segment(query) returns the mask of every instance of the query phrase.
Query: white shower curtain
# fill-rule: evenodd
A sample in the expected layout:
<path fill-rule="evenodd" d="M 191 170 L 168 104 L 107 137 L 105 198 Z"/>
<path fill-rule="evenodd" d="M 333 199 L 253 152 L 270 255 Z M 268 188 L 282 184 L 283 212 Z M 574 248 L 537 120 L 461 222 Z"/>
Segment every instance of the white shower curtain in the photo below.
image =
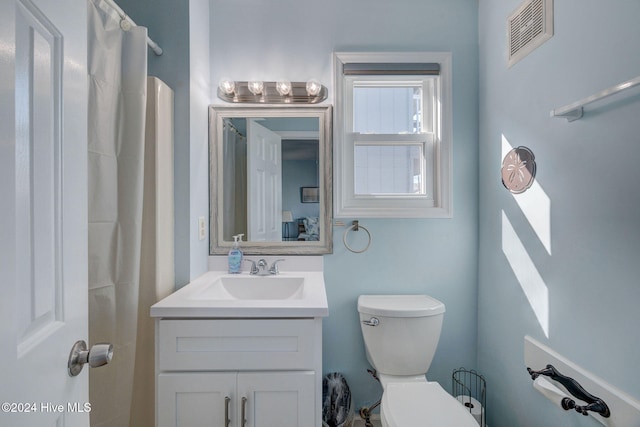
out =
<path fill-rule="evenodd" d="M 223 216 L 224 220 L 223 229 L 223 237 L 225 241 L 233 241 L 232 236 L 241 233 L 247 237 L 247 175 L 246 168 L 247 146 L 246 137 L 240 134 L 232 124 L 225 118 L 224 125 L 223 149 L 224 147 L 223 160 L 225 165 L 231 165 L 234 167 L 225 167 L 223 171 L 223 180 L 224 188 L 223 192 L 224 208 Z"/>
<path fill-rule="evenodd" d="M 89 0 L 88 47 L 90 81 L 89 94 L 89 137 L 88 142 L 89 190 L 89 339 L 91 344 L 98 342 L 110 342 L 114 344 L 114 359 L 107 367 L 89 370 L 90 379 L 91 423 L 93 427 L 129 427 L 132 400 L 137 328 L 143 197 L 144 147 L 147 76 L 147 28 L 135 27 L 128 32 L 122 31 L 118 14 L 101 0 Z"/>
<path fill-rule="evenodd" d="M 132 409 L 130 423 L 130 427 L 154 427 L 155 410 L 155 344 L 154 321 L 150 316 L 150 306 L 175 291 L 174 249 L 173 144 L 173 103 L 174 95 L 172 89 L 156 77 L 147 77 L 147 104 L 145 138 L 144 187 L 142 237 L 137 335 Z"/>

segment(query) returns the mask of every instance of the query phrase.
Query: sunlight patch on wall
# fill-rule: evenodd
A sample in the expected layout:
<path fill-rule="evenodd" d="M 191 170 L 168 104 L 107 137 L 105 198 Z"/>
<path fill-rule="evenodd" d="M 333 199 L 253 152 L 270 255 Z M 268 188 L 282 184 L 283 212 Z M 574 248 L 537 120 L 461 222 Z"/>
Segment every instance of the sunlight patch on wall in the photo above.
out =
<path fill-rule="evenodd" d="M 548 289 L 544 281 L 504 211 L 502 211 L 502 249 L 542 329 L 546 337 L 549 338 L 549 298 Z"/>
<path fill-rule="evenodd" d="M 551 255 L 551 204 L 550 199 L 544 190 L 539 184 L 538 181 L 534 181 L 532 185 L 526 192 L 519 194 L 512 194 L 516 202 L 524 214 L 537 236 L 549 255 Z M 503 134 L 502 136 L 502 159 L 510 151 L 514 148 L 509 142 Z"/>

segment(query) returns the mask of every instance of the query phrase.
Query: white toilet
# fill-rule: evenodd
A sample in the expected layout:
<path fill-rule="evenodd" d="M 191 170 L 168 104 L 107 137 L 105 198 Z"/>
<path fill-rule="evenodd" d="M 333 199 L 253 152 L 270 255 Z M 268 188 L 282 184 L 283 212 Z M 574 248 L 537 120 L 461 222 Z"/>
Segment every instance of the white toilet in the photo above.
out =
<path fill-rule="evenodd" d="M 425 375 L 430 366 L 439 340 L 445 308 L 444 303 L 426 295 L 361 295 L 358 299 L 358 308 L 366 351 L 367 359 L 376 370 L 383 388 L 381 407 L 381 419 L 383 427 L 477 427 L 478 424 L 470 412 L 436 382 L 427 381 Z"/>

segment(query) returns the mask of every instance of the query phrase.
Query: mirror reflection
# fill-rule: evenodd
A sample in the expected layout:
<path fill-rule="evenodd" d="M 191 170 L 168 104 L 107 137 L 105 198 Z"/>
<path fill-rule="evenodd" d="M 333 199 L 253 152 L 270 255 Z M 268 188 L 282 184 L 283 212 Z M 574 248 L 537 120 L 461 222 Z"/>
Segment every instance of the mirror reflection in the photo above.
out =
<path fill-rule="evenodd" d="M 223 215 L 223 240 L 232 240 L 232 235 L 243 234 L 248 241 L 318 240 L 318 229 L 311 230 L 309 226 L 303 230 L 298 225 L 317 223 L 319 216 L 319 204 L 308 189 L 318 188 L 319 184 L 319 139 L 319 120 L 315 118 L 289 117 L 283 118 L 253 118 L 240 117 L 223 119 L 224 170 L 223 185 L 224 210 Z"/>
<path fill-rule="evenodd" d="M 330 216 L 331 209 L 330 182 L 331 145 L 330 140 L 330 107 L 261 108 L 211 107 L 211 114 L 211 253 L 227 253 L 235 235 L 243 234 L 245 242 L 242 246 L 246 253 L 326 253 L 331 251 Z"/>

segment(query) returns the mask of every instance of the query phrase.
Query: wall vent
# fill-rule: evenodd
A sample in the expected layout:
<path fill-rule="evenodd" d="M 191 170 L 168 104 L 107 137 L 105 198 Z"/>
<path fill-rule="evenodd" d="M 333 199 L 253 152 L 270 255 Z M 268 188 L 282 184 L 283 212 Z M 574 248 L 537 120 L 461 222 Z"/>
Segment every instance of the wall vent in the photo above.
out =
<path fill-rule="evenodd" d="M 527 0 L 507 18 L 508 57 L 508 67 L 512 66 L 553 36 L 553 0 Z"/>

